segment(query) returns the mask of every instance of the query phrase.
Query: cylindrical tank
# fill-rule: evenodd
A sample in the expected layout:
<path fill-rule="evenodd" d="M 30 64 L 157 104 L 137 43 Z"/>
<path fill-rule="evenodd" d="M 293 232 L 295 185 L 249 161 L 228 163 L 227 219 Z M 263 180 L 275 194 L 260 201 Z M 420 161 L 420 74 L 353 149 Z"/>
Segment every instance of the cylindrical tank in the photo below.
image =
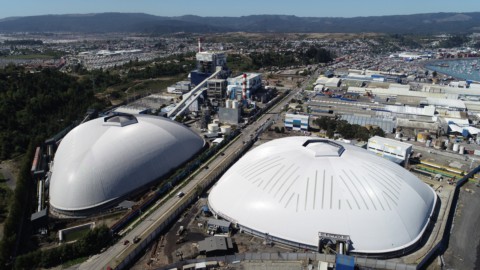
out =
<path fill-rule="evenodd" d="M 459 147 L 459 154 L 463 155 L 465 151 L 465 146 L 461 145 Z"/>
<path fill-rule="evenodd" d="M 232 100 L 231 99 L 227 99 L 226 102 L 226 108 L 232 108 Z"/>
<path fill-rule="evenodd" d="M 401 139 L 402 135 L 403 134 L 399 132 L 395 134 L 395 139 Z"/>
<path fill-rule="evenodd" d="M 452 150 L 454 151 L 452 152 L 458 152 L 459 150 L 459 144 L 458 143 L 454 143 L 453 146 Z"/>
<path fill-rule="evenodd" d="M 239 102 L 237 100 L 233 100 L 232 104 L 232 108 L 235 109 L 237 109 L 239 106 Z"/>
<path fill-rule="evenodd" d="M 231 132 L 231 126 L 229 125 L 224 125 L 220 127 L 221 132 L 225 135 L 229 135 Z"/>
<path fill-rule="evenodd" d="M 214 133 L 219 131 L 219 129 L 218 124 L 211 123 L 213 124 L 208 124 L 208 130 L 210 133 Z"/>
<path fill-rule="evenodd" d="M 427 140 L 426 143 L 426 147 L 431 147 L 432 140 Z"/>
<path fill-rule="evenodd" d="M 434 148 L 437 149 L 443 148 L 442 147 L 442 141 L 440 140 L 436 140 L 434 144 Z"/>
<path fill-rule="evenodd" d="M 219 119 L 213 119 L 212 123 L 214 124 L 218 124 L 217 125 L 221 122 L 220 121 Z"/>

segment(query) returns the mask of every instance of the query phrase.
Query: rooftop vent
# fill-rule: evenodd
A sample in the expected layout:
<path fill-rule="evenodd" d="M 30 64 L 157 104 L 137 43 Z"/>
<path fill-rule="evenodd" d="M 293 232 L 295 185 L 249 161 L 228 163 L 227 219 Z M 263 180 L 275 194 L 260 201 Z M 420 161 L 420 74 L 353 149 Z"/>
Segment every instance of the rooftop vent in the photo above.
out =
<path fill-rule="evenodd" d="M 117 126 L 122 127 L 133 124 L 138 123 L 136 117 L 130 114 L 118 113 L 113 114 L 115 115 L 108 116 L 104 118 L 104 122 L 103 125 L 106 126 Z"/>
<path fill-rule="evenodd" d="M 340 144 L 336 143 L 332 141 L 320 139 L 315 139 L 313 140 L 308 140 L 301 146 L 305 147 L 310 150 L 314 153 L 315 157 L 340 157 L 346 149 Z"/>

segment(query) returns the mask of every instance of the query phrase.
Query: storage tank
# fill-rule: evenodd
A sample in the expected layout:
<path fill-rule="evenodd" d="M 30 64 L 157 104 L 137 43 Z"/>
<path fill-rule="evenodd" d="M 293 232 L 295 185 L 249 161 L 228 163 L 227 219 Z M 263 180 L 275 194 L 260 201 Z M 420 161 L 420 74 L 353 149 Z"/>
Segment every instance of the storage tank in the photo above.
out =
<path fill-rule="evenodd" d="M 454 151 L 452 152 L 458 152 L 459 150 L 459 144 L 458 143 L 454 143 L 453 146 L 452 150 Z"/>
<path fill-rule="evenodd" d="M 463 155 L 465 151 L 465 146 L 461 145 L 459 147 L 459 154 Z"/>
<path fill-rule="evenodd" d="M 427 140 L 426 143 L 426 147 L 431 147 L 432 140 Z"/>
<path fill-rule="evenodd" d="M 219 131 L 219 127 L 218 124 L 211 123 L 213 124 L 208 124 L 208 129 L 209 133 L 214 133 Z"/>
<path fill-rule="evenodd" d="M 395 139 L 401 139 L 402 135 L 403 134 L 399 132 L 395 134 Z"/>
<path fill-rule="evenodd" d="M 226 95 L 227 99 L 234 97 L 235 97 L 235 86 L 233 85 L 228 85 L 227 88 Z"/>
<path fill-rule="evenodd" d="M 218 124 L 217 125 L 221 122 L 220 121 L 219 119 L 213 119 L 212 123 L 214 124 Z"/>
<path fill-rule="evenodd" d="M 229 125 L 224 125 L 220 127 L 221 132 L 225 135 L 229 135 L 231 132 L 231 126 Z"/>
<path fill-rule="evenodd" d="M 226 108 L 232 108 L 232 100 L 228 99 L 226 101 Z"/>
<path fill-rule="evenodd" d="M 434 148 L 437 149 L 441 149 L 442 147 L 442 141 L 440 140 L 436 140 L 434 144 Z"/>
<path fill-rule="evenodd" d="M 232 103 L 232 107 L 233 109 L 237 109 L 239 106 L 239 102 L 237 100 L 233 100 Z"/>

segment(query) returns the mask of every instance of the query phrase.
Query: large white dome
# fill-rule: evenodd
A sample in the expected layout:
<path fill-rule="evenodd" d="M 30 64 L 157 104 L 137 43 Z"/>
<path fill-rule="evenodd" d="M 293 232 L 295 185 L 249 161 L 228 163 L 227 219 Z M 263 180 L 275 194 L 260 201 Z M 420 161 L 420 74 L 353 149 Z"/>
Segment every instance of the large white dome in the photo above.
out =
<path fill-rule="evenodd" d="M 354 253 L 385 253 L 407 248 L 419 240 L 428 224 L 435 207 L 437 196 L 433 190 L 408 171 L 398 165 L 358 147 L 317 138 L 303 137 L 287 137 L 265 143 L 250 151 L 227 171 L 213 188 L 208 198 L 210 206 L 213 212 L 258 234 L 268 234 L 274 238 L 313 247 L 318 246 L 319 232 L 350 236 Z"/>
<path fill-rule="evenodd" d="M 68 133 L 63 139 L 55 155 L 50 184 L 50 205 L 56 210 L 62 212 L 83 212 L 104 206 L 123 197 L 131 192 L 152 182 L 189 159 L 203 147 L 205 141 L 192 131 L 180 124 L 165 118 L 143 115 L 119 115 L 111 117 L 99 118 L 80 125 Z"/>

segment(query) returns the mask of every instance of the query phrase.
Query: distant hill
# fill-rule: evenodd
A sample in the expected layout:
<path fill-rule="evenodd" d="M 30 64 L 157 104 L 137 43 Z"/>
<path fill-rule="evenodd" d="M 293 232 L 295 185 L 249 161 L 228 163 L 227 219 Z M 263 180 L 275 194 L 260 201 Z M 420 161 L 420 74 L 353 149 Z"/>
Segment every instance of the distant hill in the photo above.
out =
<path fill-rule="evenodd" d="M 122 32 L 165 33 L 185 32 L 190 33 L 204 33 L 241 31 L 246 32 L 290 32 L 321 33 L 357 33 L 361 32 L 429 34 L 452 33 L 463 33 L 480 32 L 480 12 L 472 12 L 470 13 L 436 13 L 409 15 L 363 17 L 346 18 L 302 17 L 283 15 L 257 15 L 237 17 L 203 17 L 190 15 L 175 17 L 167 17 L 157 16 L 140 13 L 110 13 L 67 15 L 49 15 L 5 18 L 0 20 L 0 32 L 6 33 L 11 32 L 74 32 L 91 33 Z"/>

